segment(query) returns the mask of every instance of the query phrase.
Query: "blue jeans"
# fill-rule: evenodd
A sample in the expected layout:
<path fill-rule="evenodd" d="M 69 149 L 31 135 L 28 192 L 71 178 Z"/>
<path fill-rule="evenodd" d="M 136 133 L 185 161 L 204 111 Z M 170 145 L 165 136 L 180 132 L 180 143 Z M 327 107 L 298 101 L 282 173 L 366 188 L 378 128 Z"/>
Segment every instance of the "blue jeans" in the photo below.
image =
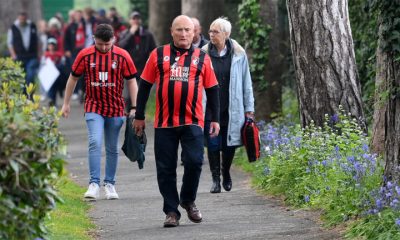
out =
<path fill-rule="evenodd" d="M 157 174 L 157 179 L 160 192 L 164 200 L 163 209 L 164 213 L 175 212 L 179 216 L 181 215 L 178 209 L 179 203 L 188 204 L 194 202 L 196 198 L 203 163 L 204 145 L 203 129 L 200 126 L 190 125 L 171 128 L 155 128 L 155 135 L 154 146 Z M 176 174 L 178 149 L 179 142 L 181 143 L 184 160 L 184 171 L 180 195 L 178 194 L 177 185 L 177 172 Z"/>
<path fill-rule="evenodd" d="M 108 183 L 115 184 L 115 177 L 117 168 L 119 151 L 118 142 L 120 130 L 125 120 L 125 117 L 105 117 L 96 113 L 89 112 L 91 113 L 85 113 L 85 117 L 88 130 L 88 148 L 89 171 L 90 177 L 89 184 L 93 182 L 100 185 L 101 163 L 101 157 L 103 134 L 104 131 L 106 157 L 105 174 L 104 183 Z"/>
<path fill-rule="evenodd" d="M 35 82 L 35 76 L 37 73 L 38 68 L 39 66 L 39 62 L 37 58 L 20 58 L 16 60 L 23 62 L 22 63 L 22 65 L 26 74 L 25 77 L 25 83 L 27 86 L 31 83 L 34 84 Z M 24 93 L 26 91 L 25 87 L 24 89 Z"/>
<path fill-rule="evenodd" d="M 221 151 L 228 156 L 232 156 L 233 157 L 235 153 L 235 150 L 237 146 L 228 146 L 227 143 L 228 131 L 228 127 L 226 126 L 221 126 L 220 129 L 219 135 L 215 137 L 210 137 L 209 131 L 210 127 L 210 122 L 206 120 L 204 130 L 206 138 L 206 144 L 208 151 L 213 152 L 217 152 Z"/>

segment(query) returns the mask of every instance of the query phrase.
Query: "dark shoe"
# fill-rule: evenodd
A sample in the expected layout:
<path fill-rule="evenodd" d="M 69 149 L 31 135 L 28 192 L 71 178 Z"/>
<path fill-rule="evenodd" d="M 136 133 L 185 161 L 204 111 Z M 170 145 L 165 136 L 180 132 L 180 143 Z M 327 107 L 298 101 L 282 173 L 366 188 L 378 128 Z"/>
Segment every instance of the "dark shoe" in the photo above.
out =
<path fill-rule="evenodd" d="M 221 192 L 220 177 L 220 170 L 221 172 L 220 163 L 220 152 L 218 151 L 208 151 L 208 156 L 210 169 L 212 176 L 213 182 L 212 186 L 210 190 L 210 193 L 219 193 Z"/>
<path fill-rule="evenodd" d="M 229 172 L 223 177 L 223 181 L 222 185 L 223 187 L 226 191 L 230 191 L 232 187 L 232 182 Z"/>
<path fill-rule="evenodd" d="M 200 223 L 202 220 L 202 215 L 200 211 L 197 208 L 195 204 L 196 203 L 191 203 L 186 205 L 181 203 L 180 206 L 186 210 L 189 220 L 195 223 Z"/>
<path fill-rule="evenodd" d="M 177 227 L 179 224 L 179 220 L 178 216 L 175 212 L 171 212 L 169 213 L 168 213 L 164 222 L 164 227 L 168 228 L 171 227 Z"/>
<path fill-rule="evenodd" d="M 221 186 L 219 177 L 218 179 L 214 179 L 213 177 L 213 182 L 212 186 L 210 190 L 210 193 L 220 193 L 221 191 Z"/>
<path fill-rule="evenodd" d="M 227 191 L 230 191 L 232 187 L 232 182 L 230 174 L 230 169 L 233 159 L 234 155 L 229 154 L 229 155 L 223 153 L 222 156 L 222 169 L 221 169 L 223 180 L 222 184 L 223 188 Z"/>

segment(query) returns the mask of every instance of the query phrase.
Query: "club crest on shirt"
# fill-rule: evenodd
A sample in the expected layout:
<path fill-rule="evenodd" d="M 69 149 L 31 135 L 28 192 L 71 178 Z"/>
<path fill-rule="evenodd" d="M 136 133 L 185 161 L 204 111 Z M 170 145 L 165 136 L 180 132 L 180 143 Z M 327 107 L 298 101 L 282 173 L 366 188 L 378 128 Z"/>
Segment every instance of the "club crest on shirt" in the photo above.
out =
<path fill-rule="evenodd" d="M 199 58 L 198 57 L 194 57 L 192 60 L 193 65 L 197 65 L 199 62 Z"/>
<path fill-rule="evenodd" d="M 112 63 L 111 67 L 113 68 L 111 69 L 116 69 L 118 65 L 118 64 L 117 60 L 113 60 Z"/>

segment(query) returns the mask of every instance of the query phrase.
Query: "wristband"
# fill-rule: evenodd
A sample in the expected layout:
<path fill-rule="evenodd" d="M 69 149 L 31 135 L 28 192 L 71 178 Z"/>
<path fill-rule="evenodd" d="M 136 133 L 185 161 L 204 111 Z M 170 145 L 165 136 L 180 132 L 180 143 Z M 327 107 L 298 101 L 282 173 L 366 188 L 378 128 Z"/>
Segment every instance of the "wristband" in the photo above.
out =
<path fill-rule="evenodd" d="M 136 111 L 136 106 L 131 106 L 130 109 L 131 110 L 135 109 Z"/>

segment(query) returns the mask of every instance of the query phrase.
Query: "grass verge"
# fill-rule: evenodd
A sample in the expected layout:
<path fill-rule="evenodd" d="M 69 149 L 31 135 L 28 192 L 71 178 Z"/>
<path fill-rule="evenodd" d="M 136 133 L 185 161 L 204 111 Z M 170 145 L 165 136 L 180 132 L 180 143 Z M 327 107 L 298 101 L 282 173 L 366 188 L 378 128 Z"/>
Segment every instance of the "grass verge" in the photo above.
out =
<path fill-rule="evenodd" d="M 87 214 L 90 207 L 90 205 L 82 200 L 82 196 L 86 190 L 79 186 L 66 176 L 63 176 L 57 185 L 60 196 L 64 201 L 64 203 L 57 203 L 56 208 L 50 213 L 50 217 L 45 224 L 49 227 L 49 239 L 72 240 L 88 240 L 93 239 L 92 233 L 94 232 L 95 226 Z"/>

